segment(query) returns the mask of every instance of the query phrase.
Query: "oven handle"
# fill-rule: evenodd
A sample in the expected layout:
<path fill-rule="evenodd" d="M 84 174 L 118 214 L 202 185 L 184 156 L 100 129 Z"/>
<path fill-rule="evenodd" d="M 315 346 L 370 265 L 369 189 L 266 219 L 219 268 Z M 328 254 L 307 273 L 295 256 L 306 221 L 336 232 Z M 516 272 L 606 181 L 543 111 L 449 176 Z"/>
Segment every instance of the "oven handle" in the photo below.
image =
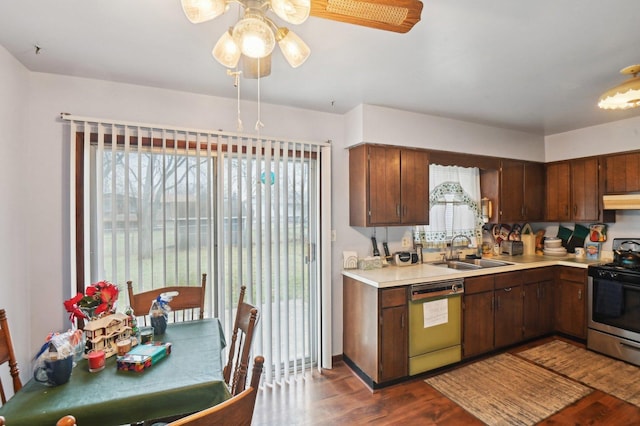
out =
<path fill-rule="evenodd" d="M 620 342 L 620 345 L 623 346 L 627 347 L 631 349 L 633 349 L 637 351 L 640 351 L 640 346 L 638 346 L 628 343 L 624 342 Z"/>

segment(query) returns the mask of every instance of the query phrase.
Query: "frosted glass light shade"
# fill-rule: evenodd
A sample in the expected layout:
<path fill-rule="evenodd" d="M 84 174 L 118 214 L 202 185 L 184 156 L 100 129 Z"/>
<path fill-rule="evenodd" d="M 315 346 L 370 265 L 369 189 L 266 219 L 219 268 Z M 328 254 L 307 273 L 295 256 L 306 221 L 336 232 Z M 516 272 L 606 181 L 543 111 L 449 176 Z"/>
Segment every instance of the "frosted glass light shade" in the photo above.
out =
<path fill-rule="evenodd" d="M 310 11 L 310 0 L 271 0 L 271 8 L 280 18 L 292 24 L 301 24 L 308 18 Z"/>
<path fill-rule="evenodd" d="M 310 55 L 310 49 L 302 39 L 294 33 L 286 28 L 280 28 L 278 35 L 278 43 L 283 55 L 292 68 L 296 68 L 303 64 Z"/>
<path fill-rule="evenodd" d="M 216 60 L 226 67 L 231 68 L 235 68 L 241 56 L 241 52 L 239 47 L 233 38 L 231 32 L 231 28 L 221 36 L 212 50 L 212 54 Z"/>
<path fill-rule="evenodd" d="M 632 77 L 623 83 L 605 92 L 599 99 L 598 106 L 603 109 L 615 110 L 619 109 L 623 110 L 638 107 L 640 107 L 640 75 L 640 65 L 631 65 L 621 70 L 620 73 L 627 75 L 632 75 Z"/>
<path fill-rule="evenodd" d="M 181 3 L 183 10 L 189 21 L 195 24 L 211 20 L 222 14 L 226 11 L 227 5 L 226 0 L 181 0 Z"/>
<path fill-rule="evenodd" d="M 275 37 L 270 27 L 261 18 L 254 16 L 248 16 L 239 21 L 233 29 L 233 38 L 240 48 L 242 54 L 252 58 L 261 58 L 271 54 L 275 46 Z"/>
<path fill-rule="evenodd" d="M 631 79 L 609 91 L 602 95 L 599 101 L 598 106 L 603 109 L 628 109 L 640 106 L 640 76 Z"/>

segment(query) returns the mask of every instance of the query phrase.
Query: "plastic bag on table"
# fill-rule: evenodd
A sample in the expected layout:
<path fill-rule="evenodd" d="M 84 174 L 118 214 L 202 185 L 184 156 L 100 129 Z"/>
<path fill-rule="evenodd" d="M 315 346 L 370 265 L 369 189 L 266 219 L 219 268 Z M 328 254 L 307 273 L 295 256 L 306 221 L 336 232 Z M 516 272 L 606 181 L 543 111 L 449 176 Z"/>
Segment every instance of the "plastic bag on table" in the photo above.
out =
<path fill-rule="evenodd" d="M 150 308 L 149 315 L 151 322 L 151 324 L 154 328 L 154 335 L 160 335 L 165 333 L 168 321 L 168 315 L 171 310 L 169 303 L 173 298 L 179 294 L 177 291 L 173 291 L 160 294 L 152 303 Z"/>

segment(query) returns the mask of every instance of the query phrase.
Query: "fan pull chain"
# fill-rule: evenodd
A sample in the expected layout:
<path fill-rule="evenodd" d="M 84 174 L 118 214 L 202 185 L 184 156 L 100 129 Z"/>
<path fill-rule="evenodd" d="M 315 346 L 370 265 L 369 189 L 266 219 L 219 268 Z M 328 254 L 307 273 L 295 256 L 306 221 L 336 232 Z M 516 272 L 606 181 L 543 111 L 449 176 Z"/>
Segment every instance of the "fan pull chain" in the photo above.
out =
<path fill-rule="evenodd" d="M 234 77 L 234 85 L 237 89 L 237 131 L 242 133 L 243 127 L 241 118 L 240 103 L 240 78 L 241 71 L 232 71 L 227 68 L 227 75 Z"/>
<path fill-rule="evenodd" d="M 261 103 L 260 92 L 261 94 L 260 85 L 260 80 L 261 80 L 260 76 L 261 72 L 260 65 L 261 62 L 258 58 L 258 94 L 257 117 L 258 115 L 257 121 L 255 125 L 255 129 L 257 132 L 259 136 L 260 134 L 260 129 L 265 126 L 264 125 L 261 120 Z"/>

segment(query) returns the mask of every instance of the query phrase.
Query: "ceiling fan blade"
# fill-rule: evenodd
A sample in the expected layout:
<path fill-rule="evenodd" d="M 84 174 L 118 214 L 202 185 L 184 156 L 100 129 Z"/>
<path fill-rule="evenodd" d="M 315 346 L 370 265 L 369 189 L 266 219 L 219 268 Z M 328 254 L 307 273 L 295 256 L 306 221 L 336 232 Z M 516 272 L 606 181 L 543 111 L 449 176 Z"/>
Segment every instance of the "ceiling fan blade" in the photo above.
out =
<path fill-rule="evenodd" d="M 409 31 L 420 19 L 423 3 L 418 0 L 311 0 L 311 8 L 310 15 L 322 18 L 370 27 L 383 30 L 405 33 Z"/>

